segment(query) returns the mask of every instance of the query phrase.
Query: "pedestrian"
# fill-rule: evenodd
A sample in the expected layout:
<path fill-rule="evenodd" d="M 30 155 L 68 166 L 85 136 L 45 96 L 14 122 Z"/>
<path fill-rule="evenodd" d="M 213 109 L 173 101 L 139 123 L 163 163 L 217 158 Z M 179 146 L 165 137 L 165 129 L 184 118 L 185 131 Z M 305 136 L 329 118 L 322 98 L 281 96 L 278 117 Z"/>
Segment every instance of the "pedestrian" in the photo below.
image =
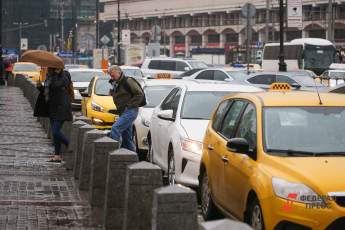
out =
<path fill-rule="evenodd" d="M 133 124 L 138 114 L 138 108 L 146 104 L 146 100 L 145 95 L 139 83 L 134 79 L 130 77 L 125 76 L 119 66 L 114 65 L 108 68 L 108 73 L 111 79 L 110 79 L 109 83 L 113 85 L 111 92 L 119 117 L 115 122 L 111 128 L 110 137 L 115 140 L 119 142 L 121 147 L 136 152 L 136 147 L 133 142 L 132 131 Z"/>
<path fill-rule="evenodd" d="M 6 85 L 8 85 L 8 81 L 12 73 L 13 69 L 13 64 L 12 62 L 8 62 L 7 64 L 6 62 L 5 69 L 5 77 Z"/>
<path fill-rule="evenodd" d="M 61 154 L 61 145 L 64 144 L 68 150 L 69 141 L 61 131 L 63 125 L 65 121 L 72 121 L 72 114 L 71 101 L 73 97 L 71 87 L 73 87 L 70 74 L 66 71 L 61 69 L 53 68 L 48 68 L 47 75 L 43 85 L 39 80 L 37 83 L 37 87 L 40 92 L 39 96 L 36 103 L 34 115 L 40 117 L 49 117 L 53 139 L 54 145 L 54 153 L 48 162 L 58 162 L 58 163 L 62 161 Z"/>

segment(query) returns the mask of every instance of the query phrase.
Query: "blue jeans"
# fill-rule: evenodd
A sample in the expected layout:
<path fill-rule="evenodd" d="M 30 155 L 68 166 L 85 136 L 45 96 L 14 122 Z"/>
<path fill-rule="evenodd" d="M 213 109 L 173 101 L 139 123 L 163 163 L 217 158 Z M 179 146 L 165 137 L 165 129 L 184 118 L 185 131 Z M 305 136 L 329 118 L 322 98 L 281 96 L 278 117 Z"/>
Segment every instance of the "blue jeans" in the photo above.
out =
<path fill-rule="evenodd" d="M 55 119 L 50 119 L 50 122 L 53 138 L 55 153 L 55 155 L 60 155 L 61 147 L 62 142 L 66 147 L 69 145 L 69 141 L 68 140 L 61 131 L 64 121 L 54 120 Z"/>
<path fill-rule="evenodd" d="M 125 148 L 132 151 L 136 152 L 136 147 L 132 139 L 132 130 L 133 124 L 138 114 L 138 108 L 134 108 L 128 109 L 127 107 L 123 113 L 116 121 L 113 125 L 111 129 L 110 137 L 115 140 L 121 143 L 121 148 Z"/>

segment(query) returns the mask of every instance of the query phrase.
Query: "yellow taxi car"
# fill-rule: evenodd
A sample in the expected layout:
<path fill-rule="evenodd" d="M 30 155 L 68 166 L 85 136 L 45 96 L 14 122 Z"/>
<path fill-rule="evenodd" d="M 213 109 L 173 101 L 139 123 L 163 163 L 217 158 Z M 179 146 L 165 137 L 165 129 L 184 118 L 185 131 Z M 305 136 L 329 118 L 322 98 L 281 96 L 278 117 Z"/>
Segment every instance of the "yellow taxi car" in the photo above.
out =
<path fill-rule="evenodd" d="M 108 81 L 109 81 L 109 77 L 101 77 L 95 76 L 91 81 L 87 90 L 81 93 L 82 97 L 83 97 L 81 102 L 82 110 L 82 114 L 87 117 L 91 119 L 93 124 L 99 129 L 110 129 L 114 122 L 117 118 L 116 111 L 116 107 L 113 101 L 112 96 L 109 96 L 109 92 L 111 88 L 111 86 Z"/>
<path fill-rule="evenodd" d="M 29 62 L 18 62 L 14 64 L 12 72 L 13 77 L 15 78 L 18 74 L 22 75 L 26 75 L 30 78 L 35 81 L 37 81 L 40 79 L 41 71 L 40 67 L 33 63 Z"/>
<path fill-rule="evenodd" d="M 344 169 L 345 161 L 345 96 L 340 94 L 295 91 L 291 91 L 289 85 L 282 83 L 275 83 L 269 92 L 247 94 L 243 93 L 229 96 L 222 101 L 214 113 L 204 137 L 203 150 L 199 179 L 202 213 L 205 219 L 211 219 L 220 213 L 246 222 L 256 229 L 345 229 L 345 173 Z"/>

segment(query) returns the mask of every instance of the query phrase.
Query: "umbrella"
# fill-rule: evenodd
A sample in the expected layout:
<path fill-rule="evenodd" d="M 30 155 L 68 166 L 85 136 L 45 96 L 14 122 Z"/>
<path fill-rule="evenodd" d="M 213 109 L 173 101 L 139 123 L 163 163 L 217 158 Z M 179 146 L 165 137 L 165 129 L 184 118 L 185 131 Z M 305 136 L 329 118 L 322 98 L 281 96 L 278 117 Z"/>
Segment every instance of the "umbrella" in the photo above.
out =
<path fill-rule="evenodd" d="M 59 57 L 50 52 L 41 50 L 29 50 L 24 53 L 21 58 L 21 61 L 26 62 L 31 62 L 36 64 L 42 67 L 49 67 L 53 68 L 64 69 L 64 61 Z"/>

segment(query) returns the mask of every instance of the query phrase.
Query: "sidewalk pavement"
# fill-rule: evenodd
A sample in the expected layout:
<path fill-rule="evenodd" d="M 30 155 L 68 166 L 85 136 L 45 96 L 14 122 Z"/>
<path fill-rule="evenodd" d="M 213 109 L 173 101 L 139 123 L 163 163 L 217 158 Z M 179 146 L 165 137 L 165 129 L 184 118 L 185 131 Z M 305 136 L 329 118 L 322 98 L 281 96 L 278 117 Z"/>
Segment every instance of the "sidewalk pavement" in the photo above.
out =
<path fill-rule="evenodd" d="M 71 172 L 65 170 L 65 168 L 60 164 L 46 162 L 53 153 L 52 143 L 37 121 L 33 116 L 33 112 L 27 100 L 19 88 L 11 87 L 0 87 L 0 229 L 92 229 L 101 229 L 101 226 L 93 226 L 91 219 L 91 210 L 87 201 L 79 192 Z"/>

